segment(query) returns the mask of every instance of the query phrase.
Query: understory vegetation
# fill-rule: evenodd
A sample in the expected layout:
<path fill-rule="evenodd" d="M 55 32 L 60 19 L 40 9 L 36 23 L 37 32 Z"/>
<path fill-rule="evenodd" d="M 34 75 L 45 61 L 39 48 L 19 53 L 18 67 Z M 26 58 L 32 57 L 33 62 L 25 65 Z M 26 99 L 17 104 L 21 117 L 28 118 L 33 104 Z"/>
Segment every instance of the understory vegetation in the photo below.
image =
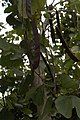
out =
<path fill-rule="evenodd" d="M 2 0 L 2 5 L 5 9 L 3 14 L 7 13 L 6 21 L 12 28 L 12 30 L 8 30 L 5 34 L 0 34 L 0 91 L 1 95 L 0 100 L 0 120 L 80 120 L 80 0 L 60 0 L 59 2 L 55 2 L 58 0 L 53 0 L 50 5 L 47 4 L 47 0 Z M 0 31 L 4 29 L 4 23 L 0 22 Z"/>

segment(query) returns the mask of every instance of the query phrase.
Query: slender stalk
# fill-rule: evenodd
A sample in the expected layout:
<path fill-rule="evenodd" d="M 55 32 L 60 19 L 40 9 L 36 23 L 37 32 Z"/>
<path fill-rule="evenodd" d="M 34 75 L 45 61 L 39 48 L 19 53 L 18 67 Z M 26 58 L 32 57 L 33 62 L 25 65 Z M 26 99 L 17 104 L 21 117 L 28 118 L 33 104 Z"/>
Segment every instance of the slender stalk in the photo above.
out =
<path fill-rule="evenodd" d="M 5 99 L 4 94 L 2 94 L 2 98 L 4 106 L 5 108 Z"/>
<path fill-rule="evenodd" d="M 49 65 L 46 60 L 42 53 L 40 51 L 40 54 L 48 70 L 48 72 L 49 72 L 53 82 L 54 84 L 54 78 L 51 70 Z"/>

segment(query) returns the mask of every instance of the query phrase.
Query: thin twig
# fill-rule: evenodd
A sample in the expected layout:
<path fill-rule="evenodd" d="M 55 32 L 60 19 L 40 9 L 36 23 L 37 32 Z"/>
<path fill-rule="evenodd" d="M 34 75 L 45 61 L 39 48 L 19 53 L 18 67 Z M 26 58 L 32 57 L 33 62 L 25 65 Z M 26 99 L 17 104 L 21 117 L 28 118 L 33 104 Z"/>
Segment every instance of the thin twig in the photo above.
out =
<path fill-rule="evenodd" d="M 53 7 L 57 6 L 57 5 L 61 3 L 59 1 L 58 3 L 56 3 Z M 63 2 L 62 0 L 62 3 L 67 2 L 68 2 L 68 0 L 64 0 Z"/>
<path fill-rule="evenodd" d="M 42 53 L 40 51 L 40 54 L 46 66 L 51 77 L 54 84 L 54 78 L 50 67 Z"/>
<path fill-rule="evenodd" d="M 39 75 L 41 74 L 39 74 L 35 71 L 34 71 L 39 77 L 40 78 L 43 80 L 45 80 Z"/>
<path fill-rule="evenodd" d="M 2 98 L 4 106 L 5 108 L 5 99 L 4 94 L 2 94 Z"/>
<path fill-rule="evenodd" d="M 55 1 L 56 0 L 53 0 L 51 4 L 52 5 Z"/>

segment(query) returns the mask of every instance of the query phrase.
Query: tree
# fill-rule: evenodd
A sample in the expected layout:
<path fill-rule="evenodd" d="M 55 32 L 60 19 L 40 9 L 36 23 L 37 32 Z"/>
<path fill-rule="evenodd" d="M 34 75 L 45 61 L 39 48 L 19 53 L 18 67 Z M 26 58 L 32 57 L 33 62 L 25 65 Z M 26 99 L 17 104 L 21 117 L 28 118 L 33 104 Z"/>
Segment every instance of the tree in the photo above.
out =
<path fill-rule="evenodd" d="M 60 2 L 56 3 L 53 1 L 51 5 L 47 6 L 47 0 L 32 0 L 3 0 L 2 5 L 3 7 L 6 6 L 4 12 L 9 14 L 6 19 L 7 23 L 14 29 L 8 32 L 7 31 L 4 35 L 0 35 L 0 48 L 1 52 L 0 61 L 1 68 L 0 73 L 0 91 L 2 95 L 0 102 L 0 108 L 1 106 L 0 115 L 0 120 L 7 120 L 80 120 L 80 82 L 79 84 L 80 78 L 80 40 L 79 42 L 80 36 L 80 0 L 60 0 Z M 1 29 L 5 26 L 0 23 Z M 19 44 L 16 44 L 16 40 L 17 42 Z"/>

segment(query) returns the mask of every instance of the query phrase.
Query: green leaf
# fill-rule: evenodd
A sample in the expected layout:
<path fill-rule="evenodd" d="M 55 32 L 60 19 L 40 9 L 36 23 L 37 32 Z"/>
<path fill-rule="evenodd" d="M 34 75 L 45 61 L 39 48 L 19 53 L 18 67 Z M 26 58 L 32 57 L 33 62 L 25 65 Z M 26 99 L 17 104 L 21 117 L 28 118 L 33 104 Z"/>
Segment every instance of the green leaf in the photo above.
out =
<path fill-rule="evenodd" d="M 75 53 L 79 51 L 80 50 L 79 46 L 73 46 L 71 49 L 73 53 Z"/>
<path fill-rule="evenodd" d="M 63 64 L 63 68 L 64 66 L 66 68 L 66 72 L 67 71 L 71 70 L 74 63 L 71 59 L 66 60 Z"/>
<path fill-rule="evenodd" d="M 38 119 L 40 120 L 50 120 L 51 116 L 50 116 L 46 114 L 47 115 L 43 116 L 43 118 Z"/>
<path fill-rule="evenodd" d="M 3 50 L 10 50 L 11 47 L 9 43 L 5 41 L 7 40 L 3 39 L 0 38 L 0 49 Z"/>
<path fill-rule="evenodd" d="M 15 75 L 16 73 L 16 76 L 23 76 L 23 72 L 21 70 L 14 68 L 13 71 Z"/>
<path fill-rule="evenodd" d="M 21 24 L 21 21 L 18 19 L 14 17 L 16 16 L 12 13 L 6 17 L 6 20 L 9 25 L 17 26 L 18 27 L 19 26 L 20 28 Z"/>
<path fill-rule="evenodd" d="M 23 65 L 23 60 L 22 59 L 10 60 L 11 55 L 10 57 L 10 55 L 5 55 L 7 56 L 1 56 L 0 61 L 0 66 L 1 64 L 4 68 L 5 66 L 8 67 L 15 67 Z"/>
<path fill-rule="evenodd" d="M 46 101 L 46 103 L 43 111 L 43 115 L 48 114 L 51 112 L 52 108 L 52 98 L 50 96 Z"/>
<path fill-rule="evenodd" d="M 4 11 L 4 13 L 17 12 L 17 9 L 15 5 L 14 6 L 12 5 L 13 6 L 8 6 Z"/>
<path fill-rule="evenodd" d="M 14 120 L 15 118 L 14 119 L 14 114 L 10 111 L 9 111 L 5 108 L 3 108 L 0 113 L 0 120 Z"/>
<path fill-rule="evenodd" d="M 75 106 L 77 114 L 80 119 L 80 98 L 76 96 L 72 96 L 72 103 L 74 108 Z"/>
<path fill-rule="evenodd" d="M 75 56 L 80 60 L 80 50 L 74 54 L 76 55 Z"/>
<path fill-rule="evenodd" d="M 23 110 L 24 114 L 28 115 L 32 113 L 32 111 L 31 110 L 27 108 L 23 108 Z"/>
<path fill-rule="evenodd" d="M 60 79 L 61 85 L 63 89 L 72 90 L 74 90 L 78 88 L 78 82 L 75 80 L 71 78 L 67 75 L 66 74 L 62 74 L 60 77 Z"/>
<path fill-rule="evenodd" d="M 43 47 L 45 46 L 46 47 L 50 46 L 49 45 L 49 40 L 43 36 L 39 36 L 41 37 L 40 42 Z M 44 47 L 44 49 L 45 49 L 45 48 Z"/>
<path fill-rule="evenodd" d="M 18 50 L 17 49 L 13 55 L 11 55 L 10 60 L 15 60 L 21 58 L 22 58 L 23 50 L 19 49 Z M 13 45 L 13 47 L 14 47 L 14 46 Z"/>
<path fill-rule="evenodd" d="M 34 87 L 32 88 L 27 92 L 26 93 L 25 100 L 27 101 L 31 98 L 32 98 L 35 93 L 35 92 L 37 88 L 38 87 Z"/>
<path fill-rule="evenodd" d="M 73 0 L 72 2 L 71 0 L 71 5 L 74 5 L 72 6 L 77 8 L 76 9 L 79 13 L 80 11 L 80 1 L 79 0 L 75 1 L 77 0 Z"/>
<path fill-rule="evenodd" d="M 46 2 L 46 0 L 38 0 L 34 1 L 36 0 L 32 0 L 32 13 L 35 14 L 36 12 L 40 12 L 43 8 Z"/>
<path fill-rule="evenodd" d="M 40 116 L 39 120 L 48 120 L 50 117 L 50 115 L 55 113 L 55 105 L 53 105 L 53 102 L 52 97 L 48 97 L 50 98 L 46 98 L 46 99 L 43 106 L 42 112 Z"/>
<path fill-rule="evenodd" d="M 67 118 L 70 118 L 72 114 L 72 109 L 73 105 L 72 107 L 72 101 L 71 96 L 60 96 L 56 99 L 55 104 L 57 109 L 59 113 L 60 113 Z"/>
<path fill-rule="evenodd" d="M 32 85 L 34 79 L 34 76 L 32 74 L 31 75 L 29 74 L 26 76 L 26 79 L 23 79 L 20 86 L 20 90 L 19 90 L 21 95 L 22 94 L 22 95 L 26 95 L 26 97 L 29 91 L 28 90 L 29 89 L 29 85 Z M 28 91 L 28 92 L 27 91 Z M 26 93 L 27 93 L 27 94 Z"/>
<path fill-rule="evenodd" d="M 26 7 L 26 0 L 22 1 L 23 0 L 18 0 L 18 9 L 20 16 L 24 17 L 22 18 L 27 18 Z"/>
<path fill-rule="evenodd" d="M 36 90 L 33 97 L 33 101 L 36 103 L 34 104 L 41 105 L 44 103 L 44 87 L 43 86 L 39 86 Z"/>
<path fill-rule="evenodd" d="M 14 108 L 12 104 L 12 101 L 10 99 L 6 99 L 8 109 L 10 110 Z"/>

